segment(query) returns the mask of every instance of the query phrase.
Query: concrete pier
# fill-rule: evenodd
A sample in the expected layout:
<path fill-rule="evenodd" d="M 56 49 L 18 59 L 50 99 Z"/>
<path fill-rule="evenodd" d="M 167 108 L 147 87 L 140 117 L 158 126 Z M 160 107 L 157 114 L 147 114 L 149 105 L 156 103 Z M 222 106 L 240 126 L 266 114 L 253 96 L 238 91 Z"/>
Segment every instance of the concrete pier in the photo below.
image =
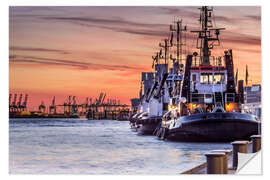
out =
<path fill-rule="evenodd" d="M 258 152 L 261 148 L 261 135 L 253 135 L 251 136 L 252 146 L 252 152 L 254 153 Z"/>
<path fill-rule="evenodd" d="M 251 142 L 245 141 L 236 141 L 232 143 L 234 148 L 231 148 L 235 150 L 234 152 L 236 153 L 236 151 L 242 153 L 252 153 L 253 149 L 253 144 L 251 140 Z M 213 150 L 210 152 L 223 152 L 228 155 L 228 162 L 227 160 L 228 165 L 227 174 L 233 174 L 236 172 L 236 168 L 233 168 L 233 160 L 235 157 L 232 151 L 233 150 Z M 190 169 L 180 173 L 183 174 L 207 174 L 207 162 L 202 163 Z M 226 167 L 226 165 L 222 164 L 223 168 Z M 254 138 L 257 139 L 259 138 L 255 136 Z M 224 172 L 224 168 L 223 171 L 223 173 L 219 173 L 221 174 L 225 173 Z M 225 155 L 224 157 L 226 158 Z M 226 163 L 226 160 L 225 161 Z M 223 162 L 224 164 L 224 161 Z"/>

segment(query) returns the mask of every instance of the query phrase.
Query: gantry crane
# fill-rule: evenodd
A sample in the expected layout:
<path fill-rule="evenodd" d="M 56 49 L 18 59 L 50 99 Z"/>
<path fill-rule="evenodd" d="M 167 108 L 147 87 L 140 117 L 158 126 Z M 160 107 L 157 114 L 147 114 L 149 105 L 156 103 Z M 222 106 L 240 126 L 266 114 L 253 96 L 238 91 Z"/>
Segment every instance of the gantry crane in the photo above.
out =
<path fill-rule="evenodd" d="M 17 103 L 17 109 L 20 113 L 22 109 L 21 102 L 22 104 L 22 96 L 24 95 L 20 94 L 19 99 L 19 101 Z"/>
<path fill-rule="evenodd" d="M 12 103 L 12 109 L 13 113 L 15 111 L 17 111 L 16 100 L 17 102 L 17 94 L 15 94 L 14 97 L 14 99 Z"/>
<path fill-rule="evenodd" d="M 41 101 L 41 104 L 39 106 L 39 111 L 42 111 L 40 112 L 45 113 L 46 109 L 46 107 L 43 101 Z"/>
<path fill-rule="evenodd" d="M 78 111 L 78 106 L 76 100 L 76 96 L 73 96 L 73 100 L 72 109 L 72 113 L 77 113 Z"/>
<path fill-rule="evenodd" d="M 27 107 L 28 94 L 25 94 L 25 99 L 22 106 L 22 110 L 25 111 L 26 111 Z"/>
<path fill-rule="evenodd" d="M 12 101 L 11 103 L 12 99 L 12 94 L 9 94 L 9 110 L 11 113 L 12 109 L 12 103 L 11 105 Z"/>
<path fill-rule="evenodd" d="M 49 114 L 52 114 L 53 111 L 53 114 L 56 114 L 56 110 L 55 99 L 55 95 L 52 100 L 52 103 L 49 107 Z"/>

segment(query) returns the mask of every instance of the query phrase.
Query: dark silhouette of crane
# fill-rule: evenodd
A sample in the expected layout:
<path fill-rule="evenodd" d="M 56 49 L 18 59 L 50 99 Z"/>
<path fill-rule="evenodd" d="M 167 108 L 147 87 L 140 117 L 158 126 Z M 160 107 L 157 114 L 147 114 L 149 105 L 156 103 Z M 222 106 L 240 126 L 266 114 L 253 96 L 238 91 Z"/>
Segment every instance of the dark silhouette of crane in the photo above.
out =
<path fill-rule="evenodd" d="M 70 114 L 71 112 L 71 96 L 68 96 L 68 102 L 66 103 L 65 101 L 63 107 L 64 105 L 64 114 Z"/>
<path fill-rule="evenodd" d="M 106 92 L 105 94 L 104 92 L 103 97 L 100 103 L 102 106 L 104 103 L 105 98 L 106 96 Z"/>
<path fill-rule="evenodd" d="M 28 94 L 25 94 L 25 99 L 22 105 L 22 110 L 25 111 L 27 110 L 27 106 Z"/>
<path fill-rule="evenodd" d="M 55 99 L 55 95 L 52 100 L 52 102 L 50 106 L 49 107 L 49 114 L 53 114 L 51 113 L 56 114 L 56 110 Z"/>
<path fill-rule="evenodd" d="M 73 114 L 78 112 L 78 106 L 76 100 L 76 96 L 73 96 L 72 110 L 72 112 Z"/>
<path fill-rule="evenodd" d="M 12 103 L 12 109 L 13 113 L 15 111 L 17 111 L 16 100 L 17 102 L 17 94 L 15 94 L 14 97 L 14 99 Z"/>
<path fill-rule="evenodd" d="M 43 101 L 41 101 L 41 104 L 39 106 L 39 111 L 43 113 L 45 113 L 46 109 L 46 107 Z"/>
<path fill-rule="evenodd" d="M 81 106 L 81 113 L 84 114 L 86 113 L 89 105 L 88 102 L 89 102 L 89 98 L 87 97 L 86 97 L 85 104 L 84 102 Z"/>
<path fill-rule="evenodd" d="M 21 102 L 22 104 L 22 96 L 24 95 L 20 94 L 19 99 L 17 103 L 17 108 L 20 113 L 22 109 Z"/>
<path fill-rule="evenodd" d="M 11 103 L 12 99 L 12 94 L 9 94 L 9 111 L 12 111 L 12 101 Z"/>

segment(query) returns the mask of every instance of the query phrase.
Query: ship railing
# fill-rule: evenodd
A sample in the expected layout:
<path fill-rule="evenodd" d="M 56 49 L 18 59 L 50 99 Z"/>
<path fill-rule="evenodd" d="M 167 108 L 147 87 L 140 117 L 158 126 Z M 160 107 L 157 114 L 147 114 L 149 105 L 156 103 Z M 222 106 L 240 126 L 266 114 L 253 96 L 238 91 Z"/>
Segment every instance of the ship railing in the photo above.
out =
<path fill-rule="evenodd" d="M 235 102 L 235 93 L 225 93 L 225 103 L 230 102 Z"/>
<path fill-rule="evenodd" d="M 223 57 L 219 56 L 220 57 L 210 56 L 209 59 L 210 65 L 213 66 L 219 67 L 221 66 L 225 66 L 225 62 Z M 200 66 L 202 63 L 202 56 L 193 56 L 192 59 L 192 66 L 195 67 Z"/>
<path fill-rule="evenodd" d="M 191 93 L 190 95 L 190 99 L 192 103 L 204 104 L 208 104 L 212 103 L 213 99 L 213 95 L 211 94 L 205 94 Z"/>

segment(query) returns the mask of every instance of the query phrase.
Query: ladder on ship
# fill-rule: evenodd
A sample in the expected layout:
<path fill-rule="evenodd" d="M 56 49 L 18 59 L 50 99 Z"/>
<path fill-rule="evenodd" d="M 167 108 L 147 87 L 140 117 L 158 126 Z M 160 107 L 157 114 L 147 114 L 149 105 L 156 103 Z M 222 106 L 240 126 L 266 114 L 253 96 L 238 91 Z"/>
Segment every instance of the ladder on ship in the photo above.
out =
<path fill-rule="evenodd" d="M 215 92 L 214 95 L 214 102 L 215 106 L 217 106 L 217 104 L 221 104 L 224 108 L 224 104 L 223 101 L 224 103 L 223 98 L 223 93 L 221 92 Z"/>

